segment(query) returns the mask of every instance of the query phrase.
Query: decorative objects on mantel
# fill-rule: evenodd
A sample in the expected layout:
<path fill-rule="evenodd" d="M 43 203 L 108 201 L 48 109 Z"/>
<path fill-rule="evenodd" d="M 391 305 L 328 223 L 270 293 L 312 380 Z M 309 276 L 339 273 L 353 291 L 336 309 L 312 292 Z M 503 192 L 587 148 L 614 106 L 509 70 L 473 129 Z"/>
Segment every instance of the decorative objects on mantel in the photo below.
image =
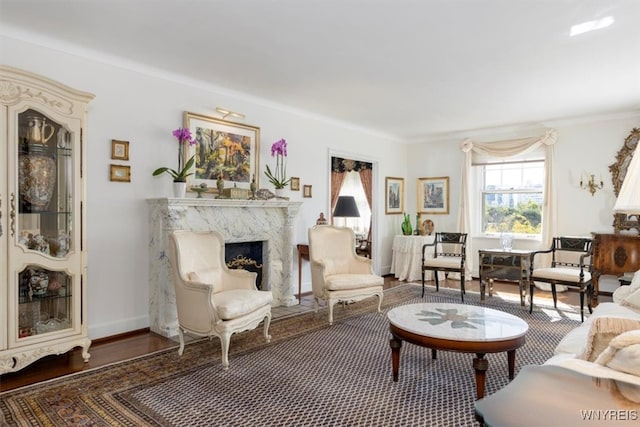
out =
<path fill-rule="evenodd" d="M 158 198 L 148 199 L 150 232 L 149 241 L 149 305 L 150 309 L 149 320 L 151 330 L 161 335 L 169 337 L 177 335 L 177 314 L 168 258 L 166 254 L 168 242 L 168 232 L 179 229 L 188 229 L 196 231 L 214 230 L 222 233 L 227 243 L 263 241 L 266 257 L 263 261 L 265 267 L 265 282 L 273 294 L 274 306 L 288 306 L 299 304 L 294 295 L 292 276 L 295 219 L 302 203 L 277 199 L 265 200 L 237 200 L 233 199 L 195 198 L 176 199 Z"/>

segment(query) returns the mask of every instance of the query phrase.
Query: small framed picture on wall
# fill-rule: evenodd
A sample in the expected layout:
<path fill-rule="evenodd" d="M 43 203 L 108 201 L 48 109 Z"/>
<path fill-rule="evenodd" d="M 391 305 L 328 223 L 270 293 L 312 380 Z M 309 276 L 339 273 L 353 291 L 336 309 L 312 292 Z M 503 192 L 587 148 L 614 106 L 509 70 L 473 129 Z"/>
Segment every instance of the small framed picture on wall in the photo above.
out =
<path fill-rule="evenodd" d="M 307 198 L 311 198 L 312 196 L 312 185 L 304 185 L 303 188 L 303 197 Z"/>
<path fill-rule="evenodd" d="M 300 178 L 298 177 L 291 177 L 290 182 L 290 189 L 293 191 L 300 191 Z"/>
<path fill-rule="evenodd" d="M 129 141 L 111 140 L 111 158 L 117 160 L 129 160 Z"/>

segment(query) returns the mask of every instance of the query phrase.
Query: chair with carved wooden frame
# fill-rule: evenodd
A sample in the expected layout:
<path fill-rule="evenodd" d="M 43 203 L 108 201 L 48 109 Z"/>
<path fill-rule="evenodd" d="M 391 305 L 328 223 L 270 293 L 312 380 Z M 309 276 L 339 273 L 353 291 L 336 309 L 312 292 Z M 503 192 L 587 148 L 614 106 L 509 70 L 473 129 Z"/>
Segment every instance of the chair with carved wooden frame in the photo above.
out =
<path fill-rule="evenodd" d="M 467 233 L 449 232 L 436 232 L 434 241 L 423 245 L 422 250 L 422 297 L 424 297 L 425 289 L 425 271 L 433 271 L 436 285 L 436 291 L 439 291 L 439 283 L 438 272 L 442 271 L 446 274 L 452 272 L 460 274 L 460 284 L 462 301 L 464 302 L 465 288 L 465 273 L 466 245 Z M 432 247 L 434 252 L 432 257 L 426 257 L 426 249 Z"/>
<path fill-rule="evenodd" d="M 592 312 L 591 297 L 593 290 L 592 278 L 593 268 L 592 239 L 579 237 L 553 237 L 551 249 L 532 252 L 530 267 L 530 313 L 532 313 L 535 282 L 542 282 L 550 284 L 555 308 L 557 308 L 557 298 L 556 285 L 562 285 L 579 289 L 580 295 L 580 301 L 581 321 L 584 321 L 584 298 L 586 292 L 588 297 L 588 308 L 590 313 Z M 551 267 L 535 267 L 535 257 L 541 254 L 551 254 Z"/>
<path fill-rule="evenodd" d="M 256 286 L 257 273 L 239 269 L 230 269 L 226 266 L 224 237 L 216 231 L 199 231 L 177 230 L 170 233 L 169 254 L 175 292 L 179 327 L 178 329 L 180 344 L 178 354 L 182 355 L 184 348 L 184 332 L 198 336 L 217 337 L 221 340 L 222 362 L 224 370 L 229 368 L 228 354 L 231 334 L 254 329 L 264 320 L 264 338 L 268 343 L 272 337 L 268 333 L 271 317 L 271 309 L 272 295 L 271 291 L 259 291 Z"/>
<path fill-rule="evenodd" d="M 316 225 L 308 230 L 310 263 L 312 276 L 312 288 L 317 312 L 319 299 L 325 300 L 329 310 L 329 324 L 333 324 L 333 306 L 338 302 L 353 302 L 374 296 L 378 296 L 378 312 L 380 312 L 383 298 L 383 289 L 384 279 L 373 272 L 371 259 L 356 255 L 354 232 L 349 228 L 326 225 Z"/>

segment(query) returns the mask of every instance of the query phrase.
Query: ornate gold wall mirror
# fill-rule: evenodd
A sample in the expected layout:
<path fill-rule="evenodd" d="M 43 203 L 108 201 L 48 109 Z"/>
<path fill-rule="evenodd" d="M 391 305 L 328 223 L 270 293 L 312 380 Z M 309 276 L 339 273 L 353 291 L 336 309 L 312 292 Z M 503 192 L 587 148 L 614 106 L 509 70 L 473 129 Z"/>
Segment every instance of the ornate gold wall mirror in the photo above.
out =
<path fill-rule="evenodd" d="M 612 175 L 612 182 L 614 190 L 614 195 L 618 196 L 621 186 L 626 175 L 627 169 L 637 145 L 640 140 L 640 129 L 634 128 L 625 140 L 623 145 L 616 155 L 616 161 L 608 167 Z M 622 230 L 636 229 L 640 231 L 640 218 L 631 219 L 625 214 L 614 214 L 614 219 L 613 226 L 616 233 Z"/>

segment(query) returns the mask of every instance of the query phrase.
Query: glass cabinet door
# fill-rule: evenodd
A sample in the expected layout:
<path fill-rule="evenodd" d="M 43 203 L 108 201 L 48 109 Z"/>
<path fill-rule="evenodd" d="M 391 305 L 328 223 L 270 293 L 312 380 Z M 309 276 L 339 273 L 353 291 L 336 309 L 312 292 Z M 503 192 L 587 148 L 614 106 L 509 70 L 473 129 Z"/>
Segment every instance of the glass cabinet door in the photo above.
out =
<path fill-rule="evenodd" d="M 73 277 L 59 269 L 44 266 L 54 266 L 56 259 L 65 259 L 73 249 L 74 208 L 73 191 L 74 187 L 73 136 L 68 128 L 35 109 L 28 109 L 18 115 L 18 139 L 17 143 L 18 164 L 16 236 L 18 246 L 22 247 L 29 262 L 18 274 L 18 339 L 72 327 L 72 303 Z"/>

